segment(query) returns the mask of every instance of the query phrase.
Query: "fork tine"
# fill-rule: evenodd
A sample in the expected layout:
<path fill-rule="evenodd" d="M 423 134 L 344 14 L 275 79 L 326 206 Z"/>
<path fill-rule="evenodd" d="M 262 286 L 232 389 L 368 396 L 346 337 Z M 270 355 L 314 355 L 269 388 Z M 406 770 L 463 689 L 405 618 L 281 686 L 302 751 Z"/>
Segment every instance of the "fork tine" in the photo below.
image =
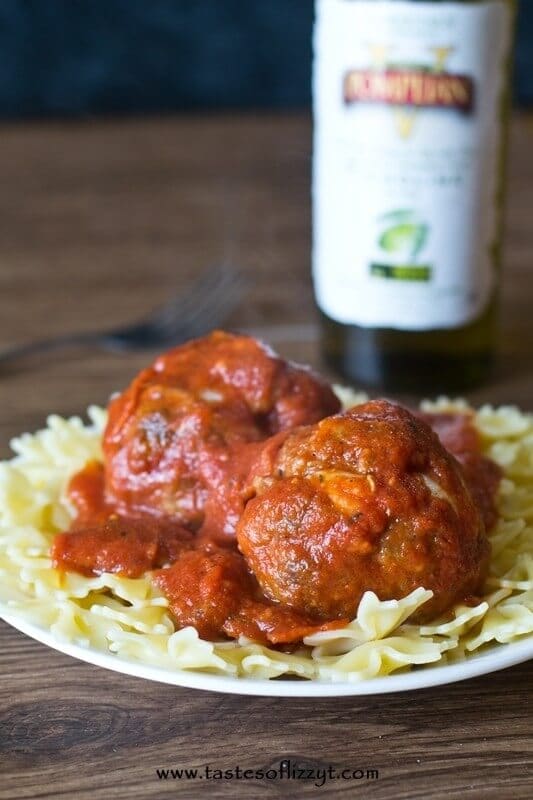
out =
<path fill-rule="evenodd" d="M 152 321 L 157 324 L 168 319 L 173 319 L 188 312 L 190 308 L 198 305 L 207 294 L 220 289 L 224 284 L 231 272 L 230 268 L 225 265 L 217 265 L 202 274 L 185 293 L 173 298 L 170 302 L 160 307 L 151 313 L 147 321 Z"/>
<path fill-rule="evenodd" d="M 168 325 L 164 331 L 161 331 L 161 338 L 169 342 L 174 342 L 178 343 L 203 336 L 219 326 L 237 305 L 240 299 L 240 293 L 238 296 L 232 293 L 227 295 L 224 300 L 218 303 L 216 308 L 211 308 L 208 313 L 186 320 L 185 324 L 174 324 L 174 326 Z"/>
<path fill-rule="evenodd" d="M 191 295 L 187 299 L 187 308 L 174 306 L 174 313 L 168 313 L 153 321 L 158 330 L 162 335 L 169 336 L 182 330 L 187 331 L 192 330 L 197 331 L 200 327 L 204 331 L 220 322 L 231 307 L 235 306 L 243 293 L 245 284 L 241 276 L 235 271 L 228 272 L 220 276 L 219 281 L 212 281 L 210 286 L 202 293 L 201 298 L 197 302 L 191 301 Z"/>
<path fill-rule="evenodd" d="M 176 325 L 176 331 L 185 330 L 187 335 L 186 338 L 194 338 L 204 334 L 209 330 L 217 327 L 229 314 L 234 309 L 241 299 L 243 294 L 245 284 L 243 280 L 234 283 L 231 289 L 217 299 L 216 304 L 214 303 L 205 309 L 205 313 L 201 312 L 191 316 L 186 322 L 186 325 Z M 169 330 L 169 335 L 173 332 Z"/>
<path fill-rule="evenodd" d="M 184 315 L 184 319 L 192 320 L 197 317 L 204 316 L 212 310 L 215 310 L 220 303 L 232 292 L 237 291 L 242 281 L 235 272 L 229 272 L 222 275 L 218 283 L 212 285 L 209 290 L 204 292 L 201 299 L 195 305 L 190 304 Z"/>
<path fill-rule="evenodd" d="M 185 325 L 190 317 L 198 310 L 211 303 L 213 298 L 219 295 L 221 283 L 219 275 L 216 280 L 212 279 L 206 283 L 201 281 L 196 283 L 193 289 L 175 300 L 170 302 L 167 306 L 154 313 L 152 320 L 157 329 L 164 329 L 168 326 Z"/>

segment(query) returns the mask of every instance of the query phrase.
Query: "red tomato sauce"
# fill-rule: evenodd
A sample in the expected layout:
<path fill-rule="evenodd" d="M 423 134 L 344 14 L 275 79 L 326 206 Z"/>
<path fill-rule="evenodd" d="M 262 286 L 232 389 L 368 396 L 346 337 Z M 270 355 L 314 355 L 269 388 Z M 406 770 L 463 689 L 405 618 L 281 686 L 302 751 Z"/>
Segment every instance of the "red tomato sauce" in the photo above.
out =
<path fill-rule="evenodd" d="M 237 548 L 235 541 L 220 537 L 214 519 L 225 511 L 223 506 L 211 512 L 208 526 L 198 536 L 161 514 L 129 516 L 117 512 L 106 498 L 104 466 L 99 462 L 93 461 L 71 479 L 68 489 L 69 498 L 76 509 L 77 515 L 69 531 L 57 534 L 52 549 L 54 567 L 88 576 L 109 572 L 130 578 L 140 577 L 155 569 L 152 579 L 169 601 L 169 607 L 179 627 L 193 625 L 204 639 L 219 639 L 223 636 L 237 638 L 242 635 L 265 644 L 292 644 L 313 632 L 341 627 L 349 620 L 321 621 L 273 603 L 262 595 L 260 588 Z"/>
<path fill-rule="evenodd" d="M 503 474 L 501 468 L 493 461 L 482 454 L 481 449 L 481 437 L 474 425 L 472 413 L 427 413 L 417 415 L 429 423 L 439 437 L 443 445 L 461 463 L 468 487 L 482 513 L 486 529 L 491 531 L 497 520 L 496 495 Z"/>
<path fill-rule="evenodd" d="M 323 620 L 294 610 L 290 606 L 266 599 L 237 546 L 235 537 L 219 536 L 226 514 L 234 512 L 224 504 L 224 494 L 208 508 L 204 526 L 199 533 L 185 527 L 158 508 L 149 513 L 144 510 L 119 508 L 107 497 L 104 465 L 93 461 L 71 479 L 68 490 L 70 499 L 76 510 L 76 517 L 69 531 L 56 536 L 52 549 L 53 564 L 56 568 L 88 575 L 110 572 L 133 578 L 152 572 L 153 581 L 168 599 L 170 609 L 179 627 L 194 625 L 202 638 L 213 639 L 247 637 L 256 641 L 277 646 L 295 644 L 313 632 L 343 627 L 349 619 Z M 462 464 L 467 483 L 482 512 L 487 528 L 492 527 L 497 519 L 495 497 L 501 476 L 500 468 L 482 455 L 480 439 L 470 414 L 417 414 L 433 427 L 444 445 Z M 244 465 L 235 463 L 236 470 L 242 472 Z"/>

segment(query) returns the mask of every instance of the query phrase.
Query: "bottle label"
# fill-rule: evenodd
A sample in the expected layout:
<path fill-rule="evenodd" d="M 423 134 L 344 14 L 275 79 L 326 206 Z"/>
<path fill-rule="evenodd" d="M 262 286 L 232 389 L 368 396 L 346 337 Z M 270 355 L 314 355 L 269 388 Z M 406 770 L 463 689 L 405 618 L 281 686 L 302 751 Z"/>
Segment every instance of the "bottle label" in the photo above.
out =
<path fill-rule="evenodd" d="M 500 232 L 503 108 L 512 35 L 512 9 L 507 0 L 487 0 L 477 3 L 346 0 L 318 0 L 315 33 L 314 98 L 315 128 L 313 184 L 314 239 L 313 246 L 313 274 L 318 305 L 328 316 L 342 323 L 407 330 L 422 330 L 458 327 L 479 317 L 489 302 L 496 282 L 496 257 Z"/>

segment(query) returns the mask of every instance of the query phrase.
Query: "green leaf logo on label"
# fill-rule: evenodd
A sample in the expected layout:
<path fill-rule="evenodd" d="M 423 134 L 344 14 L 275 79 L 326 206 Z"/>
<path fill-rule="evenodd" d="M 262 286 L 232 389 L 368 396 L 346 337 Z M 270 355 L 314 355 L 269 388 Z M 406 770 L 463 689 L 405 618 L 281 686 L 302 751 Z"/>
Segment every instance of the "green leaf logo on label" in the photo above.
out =
<path fill-rule="evenodd" d="M 410 210 L 395 210 L 380 217 L 380 222 L 383 227 L 379 236 L 378 241 L 380 248 L 388 254 L 415 261 L 422 250 L 427 240 L 429 232 L 429 226 L 418 219 L 416 213 Z"/>
<path fill-rule="evenodd" d="M 417 260 L 423 250 L 428 238 L 430 229 L 428 224 L 422 221 L 415 211 L 408 209 L 397 209 L 378 217 L 378 227 L 377 242 L 380 250 L 385 254 L 382 261 L 373 261 L 369 266 L 371 275 L 375 278 L 382 278 L 405 281 L 427 282 L 431 279 L 433 270 L 430 264 L 422 264 Z"/>

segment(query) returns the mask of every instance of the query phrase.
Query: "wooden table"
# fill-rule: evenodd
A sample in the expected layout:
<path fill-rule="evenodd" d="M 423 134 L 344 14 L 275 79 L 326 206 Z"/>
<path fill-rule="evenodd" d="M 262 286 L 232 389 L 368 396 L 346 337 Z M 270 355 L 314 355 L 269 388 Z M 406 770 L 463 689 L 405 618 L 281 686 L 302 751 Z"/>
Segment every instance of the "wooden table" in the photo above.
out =
<path fill-rule="evenodd" d="M 322 796 L 438 800 L 451 797 L 518 800 L 532 795 L 531 663 L 452 686 L 387 696 L 319 700 L 242 698 L 163 686 L 98 669 L 53 652 L 0 623 L 0 728 L 1 766 L 0 798 L 103 798 L 229 797 L 262 798 Z M 128 321 L 182 287 L 204 266 L 223 258 L 243 265 L 253 282 L 250 296 L 229 323 L 260 332 L 287 356 L 318 363 L 318 348 L 309 268 L 311 123 L 306 116 L 210 117 L 138 121 L 5 125 L 1 127 L 0 346 L 66 331 L 104 327 L 112 320 Z M 511 173 L 500 368 L 492 384 L 471 395 L 474 402 L 517 403 L 533 409 L 532 309 L 533 305 L 533 116 L 514 120 L 511 142 Z M 43 425 L 47 412 L 81 413 L 90 401 L 102 403 L 150 358 L 146 353 L 128 357 L 78 350 L 49 360 L 39 359 L 0 379 L 2 456 L 7 455 L 10 435 Z M 311 765 L 380 770 L 378 781 L 329 782 L 320 789 L 306 781 L 158 781 L 157 767 L 262 767 L 286 758 Z"/>

